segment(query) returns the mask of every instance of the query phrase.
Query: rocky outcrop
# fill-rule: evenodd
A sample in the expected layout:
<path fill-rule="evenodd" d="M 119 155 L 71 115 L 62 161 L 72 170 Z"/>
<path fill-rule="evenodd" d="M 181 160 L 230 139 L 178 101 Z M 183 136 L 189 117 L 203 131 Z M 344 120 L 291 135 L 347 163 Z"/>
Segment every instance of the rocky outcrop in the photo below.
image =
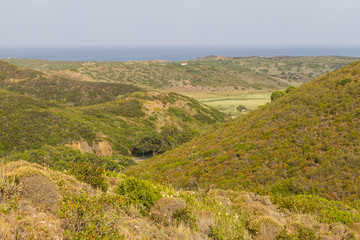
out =
<path fill-rule="evenodd" d="M 87 141 L 83 141 L 73 142 L 69 144 L 64 144 L 67 146 L 71 147 L 71 148 L 80 150 L 83 153 L 94 153 L 101 156 L 111 156 L 113 155 L 113 151 L 111 145 L 108 141 L 102 140 L 104 141 L 98 142 L 94 142 L 92 146 L 89 145 Z"/>
<path fill-rule="evenodd" d="M 79 141 L 77 142 L 73 142 L 69 144 L 64 144 L 67 146 L 71 147 L 71 148 L 80 150 L 83 153 L 94 153 L 93 149 L 90 147 L 87 141 Z"/>
<path fill-rule="evenodd" d="M 94 149 L 97 155 L 106 156 L 111 156 L 113 155 L 113 151 L 111 146 L 109 142 L 104 140 L 102 141 L 97 143 L 93 145 L 93 149 Z"/>

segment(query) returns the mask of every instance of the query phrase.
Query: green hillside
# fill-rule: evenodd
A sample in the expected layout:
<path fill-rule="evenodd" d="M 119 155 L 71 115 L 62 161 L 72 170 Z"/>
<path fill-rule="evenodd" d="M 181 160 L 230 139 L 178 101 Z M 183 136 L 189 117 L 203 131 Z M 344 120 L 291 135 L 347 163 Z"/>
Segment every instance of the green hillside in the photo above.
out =
<path fill-rule="evenodd" d="M 1 62 L 0 118 L 0 239 L 211 239 L 215 240 L 236 239 L 253 240 L 266 239 L 277 240 L 360 239 L 359 169 L 360 123 L 360 61 L 285 93 L 265 106 L 221 125 L 227 119 L 224 114 L 193 99 L 179 94 L 147 90 L 116 83 L 107 84 L 82 81 L 76 76 L 21 69 Z M 158 155 L 137 165 L 129 156 Z M 56 81 L 52 88 L 48 81 Z"/>
<path fill-rule="evenodd" d="M 162 93 L 155 91 L 144 91 L 137 87 L 123 84 L 79 81 L 75 79 L 54 74 L 49 75 L 38 71 L 22 69 L 0 61 L 0 70 L 1 74 L 0 87 L 7 91 L 0 91 L 0 113 L 1 119 L 0 156 L 15 151 L 21 151 L 39 148 L 44 145 L 52 145 L 50 146 L 69 144 L 74 147 L 79 147 L 86 151 L 95 152 L 110 155 L 118 153 L 125 155 L 136 155 L 155 154 L 175 147 L 191 139 L 215 124 L 226 120 L 226 116 L 214 109 L 200 103 L 193 99 L 174 93 Z"/>
<path fill-rule="evenodd" d="M 54 103 L 44 101 L 14 93 L 0 91 L 0 127 L 1 131 L 0 140 L 0 156 L 12 151 L 20 151 L 28 149 L 38 148 L 45 144 L 53 145 L 60 144 L 64 144 L 76 140 L 86 139 L 87 141 L 91 142 L 97 137 L 90 124 L 82 120 L 78 113 L 71 109 L 67 109 Z"/>
<path fill-rule="evenodd" d="M 178 148 L 146 161 L 129 171 L 129 173 L 172 183 L 177 186 L 189 188 L 193 188 L 199 185 L 206 188 L 244 189 L 269 194 L 314 194 L 332 199 L 355 201 L 360 197 L 360 156 L 360 117 L 360 62 L 356 62 L 348 66 L 307 83 L 272 102 L 244 116 L 235 119 Z"/>
<path fill-rule="evenodd" d="M 97 82 L 90 82 L 82 81 L 60 74 L 46 74 L 38 71 L 22 69 L 2 61 L 0 61 L 0 89 L 19 93 L 45 100 L 54 100 L 58 102 L 76 106 L 97 104 L 115 100 L 117 96 L 126 93 L 130 93 L 141 90 L 140 88 L 125 84 L 121 84 Z"/>
<path fill-rule="evenodd" d="M 112 151 L 126 155 L 156 154 L 177 146 L 191 139 L 202 131 L 209 128 L 216 123 L 222 122 L 226 119 L 225 115 L 190 98 L 175 94 L 164 94 L 157 92 L 136 92 L 130 95 L 121 97 L 117 100 L 100 105 L 94 105 L 85 107 L 71 108 L 37 99 L 13 93 L 0 91 L 0 116 L 1 128 L 0 145 L 1 155 L 5 155 L 10 152 L 39 148 L 44 145 L 70 144 L 74 142 L 85 142 L 91 146 L 97 145 L 98 142 L 107 141 L 111 144 Z"/>

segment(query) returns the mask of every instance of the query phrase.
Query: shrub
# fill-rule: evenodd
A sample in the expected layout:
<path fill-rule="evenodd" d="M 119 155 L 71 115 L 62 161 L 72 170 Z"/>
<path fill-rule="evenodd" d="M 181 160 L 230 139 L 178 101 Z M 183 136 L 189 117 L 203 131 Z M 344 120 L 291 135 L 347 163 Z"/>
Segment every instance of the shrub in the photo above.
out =
<path fill-rule="evenodd" d="M 343 86 L 350 82 L 352 80 L 348 78 L 345 79 L 341 80 L 336 83 L 336 86 L 340 86 L 339 85 Z"/>
<path fill-rule="evenodd" d="M 285 93 L 288 93 L 296 89 L 296 87 L 292 86 L 288 87 L 285 91 Z"/>
<path fill-rule="evenodd" d="M 101 189 L 104 192 L 106 192 L 108 188 L 108 185 L 103 175 L 105 173 L 105 169 L 101 166 L 100 166 L 93 164 L 82 163 L 78 163 L 76 164 L 72 164 L 72 166 L 69 172 L 73 175 L 80 181 L 87 183 L 92 186 L 92 187 Z"/>
<path fill-rule="evenodd" d="M 280 233 L 276 236 L 276 240 L 320 240 L 321 238 L 317 236 L 316 235 L 315 231 L 313 229 L 307 228 L 300 226 L 297 232 L 293 233 L 289 233 L 285 227 L 282 231 L 278 232 Z"/>
<path fill-rule="evenodd" d="M 310 195 L 295 195 L 283 196 L 277 195 L 279 196 L 272 196 L 273 201 L 281 208 L 289 209 L 289 210 L 306 214 L 316 214 L 321 222 L 330 223 L 335 222 L 339 222 L 343 224 L 349 224 L 360 221 L 360 214 L 356 211 L 350 211 L 351 209 L 343 203 L 337 201 L 324 199 L 318 196 Z"/>
<path fill-rule="evenodd" d="M 1 165 L 0 167 L 0 200 L 2 200 L 2 204 L 0 204 L 0 213 L 2 212 L 9 213 L 13 208 L 13 210 L 17 210 L 20 197 L 18 186 L 15 180 L 15 177 L 8 177 L 6 174 L 5 169 L 1 168 Z"/>
<path fill-rule="evenodd" d="M 245 106 L 241 105 L 240 104 L 237 108 L 238 111 L 241 112 L 244 110 L 247 111 L 247 108 Z"/>
<path fill-rule="evenodd" d="M 180 198 L 173 198 L 167 197 L 165 198 L 160 198 L 151 208 L 151 215 L 154 220 L 158 222 L 161 222 L 165 224 L 170 224 L 170 223 L 174 216 L 174 213 L 178 210 L 182 209 L 186 207 L 186 204 L 184 200 Z"/>
<path fill-rule="evenodd" d="M 285 92 L 283 91 L 275 91 L 271 94 L 270 99 L 271 97 L 271 101 L 273 101 L 283 96 L 284 94 L 285 96 Z"/>
<path fill-rule="evenodd" d="M 188 226 L 193 229 L 197 229 L 197 226 L 195 217 L 192 216 L 190 210 L 187 208 L 183 208 L 176 210 L 173 215 L 173 217 L 178 223 L 182 223 L 181 222 L 187 225 Z"/>
<path fill-rule="evenodd" d="M 123 181 L 119 185 L 115 190 L 116 193 L 120 195 L 125 197 L 125 204 L 128 205 L 132 204 L 139 208 L 142 215 L 146 215 L 149 214 L 150 209 L 159 198 L 161 197 L 160 190 L 156 188 L 148 182 L 131 177 Z"/>
<path fill-rule="evenodd" d="M 223 240 L 226 239 L 222 236 L 221 231 L 219 228 L 212 226 L 210 226 L 210 231 L 208 235 L 210 237 L 215 240 Z"/>
<path fill-rule="evenodd" d="M 79 195 L 70 195 L 66 196 L 60 201 L 58 215 L 63 221 L 63 227 L 65 231 L 66 240 L 67 239 L 124 239 L 120 231 L 118 214 L 115 207 L 120 204 L 120 200 L 113 196 L 106 195 L 98 196 L 89 196 L 85 194 L 81 194 Z"/>

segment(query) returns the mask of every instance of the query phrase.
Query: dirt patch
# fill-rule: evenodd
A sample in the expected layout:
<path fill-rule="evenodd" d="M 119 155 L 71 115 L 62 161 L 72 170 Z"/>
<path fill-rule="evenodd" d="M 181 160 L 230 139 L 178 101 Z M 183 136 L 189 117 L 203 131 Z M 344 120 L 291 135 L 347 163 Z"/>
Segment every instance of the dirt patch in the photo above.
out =
<path fill-rule="evenodd" d="M 21 179 L 22 194 L 25 199 L 30 199 L 33 204 L 38 207 L 51 212 L 55 213 L 58 207 L 58 203 L 60 199 L 60 195 L 59 194 L 56 186 L 45 177 L 40 175 L 36 175 L 30 176 Z"/>

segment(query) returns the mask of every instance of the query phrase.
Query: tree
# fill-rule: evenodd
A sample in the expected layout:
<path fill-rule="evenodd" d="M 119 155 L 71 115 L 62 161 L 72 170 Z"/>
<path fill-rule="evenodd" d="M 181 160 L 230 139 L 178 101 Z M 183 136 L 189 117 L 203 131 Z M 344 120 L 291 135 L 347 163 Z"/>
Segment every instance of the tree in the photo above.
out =
<path fill-rule="evenodd" d="M 274 91 L 271 95 L 271 101 L 273 101 L 283 96 L 284 94 L 285 96 L 285 92 L 283 91 Z"/>
<path fill-rule="evenodd" d="M 239 112 L 243 112 L 243 110 L 247 111 L 248 109 L 244 106 L 243 105 L 239 105 L 237 108 L 237 109 Z"/>
<path fill-rule="evenodd" d="M 152 153 L 152 155 L 156 155 L 159 152 L 163 150 L 165 144 L 164 143 L 162 135 L 157 132 L 157 131 L 154 130 L 145 132 L 139 136 L 137 138 L 135 141 L 135 145 L 133 149 L 133 153 L 137 155 L 146 154 Z"/>

